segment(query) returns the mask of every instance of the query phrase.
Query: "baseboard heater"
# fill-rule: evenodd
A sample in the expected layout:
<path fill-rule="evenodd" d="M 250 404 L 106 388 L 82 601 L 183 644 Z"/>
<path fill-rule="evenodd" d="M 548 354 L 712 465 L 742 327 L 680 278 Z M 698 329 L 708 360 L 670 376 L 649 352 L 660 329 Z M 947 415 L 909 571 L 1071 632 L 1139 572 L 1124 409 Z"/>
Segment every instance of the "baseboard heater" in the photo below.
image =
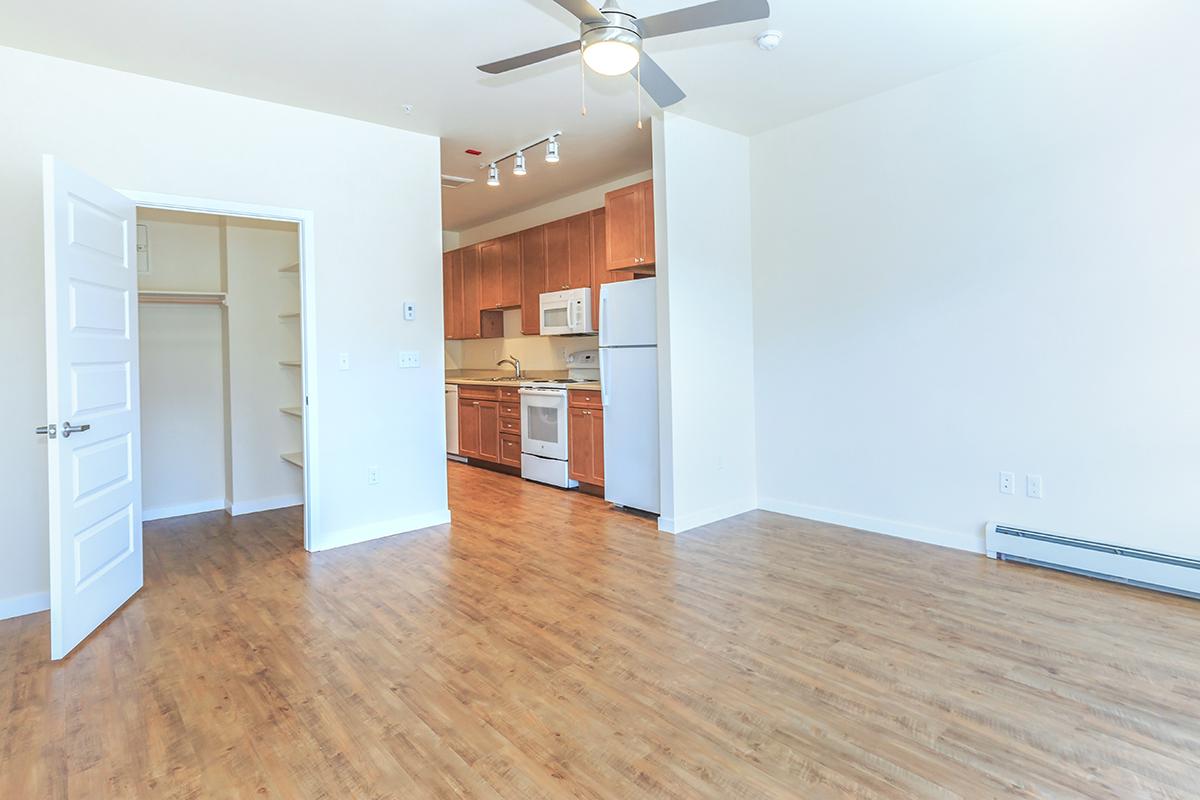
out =
<path fill-rule="evenodd" d="M 989 522 L 986 531 L 986 548 L 988 557 L 1029 564 L 1200 599 L 1200 560 L 1011 527 Z"/>

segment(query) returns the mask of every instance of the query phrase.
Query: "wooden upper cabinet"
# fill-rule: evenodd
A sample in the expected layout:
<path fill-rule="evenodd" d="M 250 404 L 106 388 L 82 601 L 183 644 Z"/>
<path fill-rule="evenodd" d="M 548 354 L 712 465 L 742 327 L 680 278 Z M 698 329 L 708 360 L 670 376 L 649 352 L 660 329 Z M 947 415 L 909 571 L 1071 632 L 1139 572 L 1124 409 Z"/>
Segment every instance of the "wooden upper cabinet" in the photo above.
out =
<path fill-rule="evenodd" d="M 568 232 L 568 220 L 562 219 L 544 225 L 545 237 L 545 268 L 544 291 L 549 292 L 560 291 L 570 288 L 569 262 L 570 258 L 570 244 Z"/>
<path fill-rule="evenodd" d="M 611 271 L 607 269 L 606 228 L 606 209 L 600 208 L 591 211 L 592 257 L 593 270 L 592 281 L 592 300 L 593 310 L 592 314 L 595 327 L 598 332 L 602 323 L 600 315 L 600 303 L 601 285 L 634 279 L 635 275 L 631 270 Z"/>
<path fill-rule="evenodd" d="M 520 234 L 513 234 L 499 239 L 501 254 L 501 265 L 500 270 L 501 278 L 500 301 L 502 306 L 506 308 L 514 308 L 522 305 L 522 259 L 521 238 Z"/>
<path fill-rule="evenodd" d="M 546 244 L 546 265 L 545 292 L 591 287 L 592 263 L 591 212 L 584 213 L 544 225 Z"/>
<path fill-rule="evenodd" d="M 501 273 L 502 261 L 501 245 L 499 239 L 478 244 L 478 251 L 480 278 L 480 309 L 493 309 L 502 307 L 502 277 Z"/>
<path fill-rule="evenodd" d="M 568 289 L 587 288 L 592 285 L 592 253 L 591 212 L 584 212 L 567 219 L 568 249 Z"/>
<path fill-rule="evenodd" d="M 461 330 L 461 338 L 469 339 L 482 337 L 481 318 L 481 273 L 478 247 L 469 247 L 460 251 L 462 256 L 462 308 L 463 326 Z"/>
<path fill-rule="evenodd" d="M 539 296 L 545 291 L 546 269 L 546 247 L 545 226 L 541 226 L 518 233 L 520 239 L 522 286 L 521 291 L 521 330 L 523 335 L 540 335 L 540 319 Z"/>
<path fill-rule="evenodd" d="M 653 181 L 646 181 L 609 192 L 605 196 L 606 222 L 607 268 L 611 270 L 630 269 L 653 266 L 655 262 L 653 199 Z"/>

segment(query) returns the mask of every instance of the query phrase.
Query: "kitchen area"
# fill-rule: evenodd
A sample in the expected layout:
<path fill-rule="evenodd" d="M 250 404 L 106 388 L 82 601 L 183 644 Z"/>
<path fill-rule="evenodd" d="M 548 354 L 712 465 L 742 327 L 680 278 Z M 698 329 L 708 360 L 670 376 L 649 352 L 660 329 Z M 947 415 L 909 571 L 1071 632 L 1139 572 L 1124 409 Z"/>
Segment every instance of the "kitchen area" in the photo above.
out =
<path fill-rule="evenodd" d="M 655 514 L 659 513 L 659 482 L 656 288 L 652 181 L 642 180 L 603 193 L 603 206 L 449 250 L 443 255 L 446 355 L 446 447 L 449 460 L 562 489 L 601 495 L 613 506 Z"/>

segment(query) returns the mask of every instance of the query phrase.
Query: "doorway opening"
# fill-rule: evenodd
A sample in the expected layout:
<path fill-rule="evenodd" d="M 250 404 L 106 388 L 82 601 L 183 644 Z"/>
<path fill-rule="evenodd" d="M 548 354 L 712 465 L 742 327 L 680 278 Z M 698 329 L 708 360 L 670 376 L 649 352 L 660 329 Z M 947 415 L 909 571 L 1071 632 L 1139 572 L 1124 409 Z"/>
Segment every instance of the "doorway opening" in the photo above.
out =
<path fill-rule="evenodd" d="M 223 509 L 234 516 L 303 504 L 305 451 L 299 224 L 294 222 L 137 207 L 137 247 L 143 520 L 149 521 Z"/>

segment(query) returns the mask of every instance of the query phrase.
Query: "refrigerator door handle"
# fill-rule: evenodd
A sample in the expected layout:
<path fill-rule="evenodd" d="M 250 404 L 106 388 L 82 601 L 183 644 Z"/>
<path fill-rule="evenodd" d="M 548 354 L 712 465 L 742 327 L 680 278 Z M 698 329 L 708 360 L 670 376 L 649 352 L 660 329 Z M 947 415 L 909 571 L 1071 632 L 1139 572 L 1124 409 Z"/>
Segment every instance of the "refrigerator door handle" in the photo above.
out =
<path fill-rule="evenodd" d="M 607 313 L 608 297 L 601 286 L 600 309 L 600 318 L 598 322 L 600 337 L 600 342 L 601 346 L 605 345 L 604 334 L 608 327 L 607 320 Z"/>
<path fill-rule="evenodd" d="M 607 408 L 609 404 L 609 350 L 606 348 L 601 348 L 599 352 L 600 362 L 600 384 L 601 402 L 603 407 Z"/>

